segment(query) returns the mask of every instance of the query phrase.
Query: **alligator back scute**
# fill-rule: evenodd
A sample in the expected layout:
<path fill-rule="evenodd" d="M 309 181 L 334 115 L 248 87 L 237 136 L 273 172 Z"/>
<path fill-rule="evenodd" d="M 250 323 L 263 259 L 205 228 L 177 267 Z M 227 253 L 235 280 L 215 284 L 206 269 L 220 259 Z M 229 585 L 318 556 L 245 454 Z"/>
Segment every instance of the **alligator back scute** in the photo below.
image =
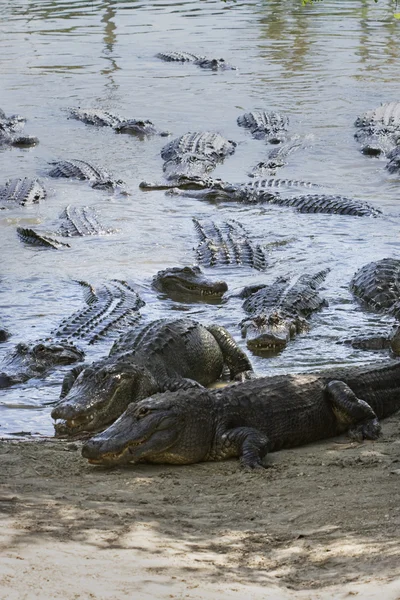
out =
<path fill-rule="evenodd" d="M 379 312 L 386 312 L 399 318 L 400 280 L 400 260 L 392 258 L 385 258 L 379 261 L 369 263 L 360 268 L 353 277 L 350 283 L 350 288 L 354 295 L 372 309 Z"/>
<path fill-rule="evenodd" d="M 208 132 L 190 132 L 173 140 L 164 146 L 161 151 L 161 157 L 165 160 L 171 160 L 186 154 L 197 155 L 201 155 L 216 160 L 222 160 L 227 156 L 234 153 L 236 146 L 235 142 L 226 139 L 218 133 Z"/>
<path fill-rule="evenodd" d="M 61 225 L 58 231 L 59 235 L 66 237 L 78 237 L 96 235 L 108 235 L 116 232 L 117 230 L 103 226 L 99 221 L 96 212 L 92 207 L 88 206 L 79 207 L 79 206 L 68 205 L 64 210 L 60 217 L 62 221 Z"/>
<path fill-rule="evenodd" d="M 238 117 L 237 122 L 239 126 L 249 130 L 256 139 L 265 139 L 272 143 L 279 143 L 286 135 L 289 122 L 289 118 L 276 112 L 257 111 L 246 113 Z"/>
<path fill-rule="evenodd" d="M 106 126 L 114 128 L 120 124 L 124 120 L 120 117 L 112 113 L 98 109 L 89 109 L 73 108 L 69 110 L 69 112 L 71 117 L 90 125 L 101 126 L 106 127 Z"/>
<path fill-rule="evenodd" d="M 72 159 L 70 160 L 64 160 L 52 163 L 50 163 L 55 165 L 53 169 L 48 173 L 50 177 L 59 178 L 73 178 L 81 180 L 100 180 L 109 178 L 108 173 L 102 169 L 85 161 L 76 159 Z"/>
<path fill-rule="evenodd" d="M 0 187 L 0 202 L 5 204 L 10 203 L 18 204 L 24 206 L 38 203 L 45 198 L 47 194 L 46 191 L 39 180 L 26 178 L 23 179 L 17 178 L 15 179 L 10 179 L 5 185 Z"/>
<path fill-rule="evenodd" d="M 380 210 L 366 203 L 339 196 L 318 194 L 312 195 L 304 195 L 287 198 L 277 197 L 271 200 L 271 204 L 296 208 L 297 211 L 303 213 L 317 213 L 336 214 L 356 216 L 376 216 L 382 213 Z"/>
<path fill-rule="evenodd" d="M 17 234 L 21 241 L 27 244 L 42 247 L 56 249 L 64 248 L 68 248 L 71 246 L 69 244 L 61 242 L 56 239 L 39 233 L 30 228 L 25 228 L 17 227 Z"/>

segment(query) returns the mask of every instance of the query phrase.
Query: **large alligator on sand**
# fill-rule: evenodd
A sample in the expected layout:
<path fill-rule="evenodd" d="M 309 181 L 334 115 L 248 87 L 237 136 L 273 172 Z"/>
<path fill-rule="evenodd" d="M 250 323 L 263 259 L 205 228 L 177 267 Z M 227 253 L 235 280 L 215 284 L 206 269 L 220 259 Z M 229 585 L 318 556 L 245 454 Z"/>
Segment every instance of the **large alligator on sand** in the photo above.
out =
<path fill-rule="evenodd" d="M 152 283 L 152 287 L 176 301 L 191 301 L 196 300 L 204 302 L 211 302 L 220 301 L 223 295 L 228 288 L 225 281 L 215 281 L 206 277 L 198 266 L 187 266 L 168 268 L 158 272 L 154 277 Z"/>
<path fill-rule="evenodd" d="M 112 113 L 98 109 L 90 109 L 72 108 L 69 111 L 71 117 L 90 125 L 109 127 L 120 133 L 127 133 L 141 137 L 145 137 L 153 135 L 167 136 L 171 134 L 166 131 L 159 131 L 150 120 L 130 119 L 126 119 Z"/>
<path fill-rule="evenodd" d="M 269 285 L 258 285 L 247 287 L 241 292 L 241 296 L 247 299 L 243 302 L 243 308 L 250 316 L 241 322 L 242 335 L 246 338 L 247 347 L 253 352 L 260 353 L 282 350 L 297 333 L 309 330 L 309 325 L 306 319 L 315 311 L 328 304 L 319 294 L 317 289 L 325 279 L 331 269 L 326 269 L 313 274 L 304 274 L 296 278 L 282 276 Z"/>
<path fill-rule="evenodd" d="M 368 111 L 356 119 L 355 124 L 357 130 L 355 134 L 355 138 L 362 146 L 362 153 L 374 156 L 386 155 L 397 146 L 400 146 L 400 102 L 396 101 L 395 102 L 385 103 L 375 109 Z"/>
<path fill-rule="evenodd" d="M 400 409 L 400 361 L 383 366 L 352 367 L 332 369 L 311 373 L 258 378 L 217 390 L 182 390 L 156 395 L 129 406 L 123 415 L 110 427 L 84 444 L 82 454 L 93 464 L 113 465 L 134 462 L 189 464 L 204 461 L 216 461 L 239 456 L 242 465 L 251 469 L 263 467 L 267 452 L 297 446 L 336 436 L 346 431 L 356 440 L 377 439 L 380 433 L 379 419 L 385 418 Z"/>
<path fill-rule="evenodd" d="M 249 234 L 241 223 L 232 219 L 228 221 L 217 224 L 212 221 L 203 221 L 193 218 L 193 222 L 200 241 L 196 249 L 196 253 L 197 261 L 201 264 L 208 267 L 216 267 L 226 265 L 231 265 L 248 267 L 260 270 L 266 269 L 268 265 L 266 255 L 266 251 L 258 244 L 254 244 L 249 238 Z"/>
<path fill-rule="evenodd" d="M 294 196 L 283 196 L 266 183 L 269 179 L 254 179 L 249 182 L 238 184 L 227 183 L 220 180 L 214 180 L 210 178 L 205 180 L 204 189 L 193 189 L 188 184 L 188 180 L 184 181 L 184 189 L 180 189 L 176 186 L 166 192 L 172 195 L 190 197 L 211 202 L 236 202 L 244 204 L 259 204 L 263 203 L 294 208 L 299 213 L 315 213 L 336 214 L 356 216 L 377 216 L 381 214 L 380 210 L 364 202 L 337 195 L 327 194 L 310 194 Z M 293 182 L 293 187 L 310 187 L 309 182 Z M 142 188 L 148 188 L 149 184 L 140 184 Z"/>
<path fill-rule="evenodd" d="M 219 133 L 207 132 L 189 132 L 173 140 L 164 146 L 161 151 L 161 157 L 165 162 L 163 168 L 166 178 L 170 180 L 178 180 L 182 177 L 203 177 L 216 168 L 217 164 L 235 152 L 236 143 L 223 137 Z"/>
<path fill-rule="evenodd" d="M 24 206 L 38 203 L 46 197 L 47 193 L 40 181 L 36 179 L 24 178 L 25 179 L 15 178 L 7 181 L 4 185 L 0 186 L 0 209 L 13 207 L 17 205 Z"/>
<path fill-rule="evenodd" d="M 230 379 L 244 377 L 253 371 L 248 358 L 237 345 L 225 328 L 215 325 L 206 327 L 191 319 L 180 319 L 172 322 L 164 319 L 153 322 L 139 330 L 130 331 L 114 344 L 108 357 L 84 368 L 80 373 L 75 369 L 65 378 L 61 394 L 61 402 L 52 410 L 52 417 L 56 420 L 55 429 L 57 434 L 74 434 L 83 431 L 95 431 L 105 427 L 119 417 L 131 402 L 136 402 L 157 392 L 210 384 L 227 374 Z"/>
<path fill-rule="evenodd" d="M 125 185 L 123 181 L 114 179 L 105 169 L 94 165 L 86 161 L 76 159 L 51 162 L 54 166 L 48 173 L 49 176 L 55 178 L 71 178 L 81 180 L 88 180 L 94 189 L 117 190 L 122 193 L 126 193 Z"/>
<path fill-rule="evenodd" d="M 8 145 L 20 147 L 29 147 L 37 145 L 39 142 L 38 138 L 33 136 L 20 134 L 22 129 L 23 129 L 26 119 L 18 115 L 14 115 L 7 117 L 3 110 L 0 109 L 0 145 Z"/>
<path fill-rule="evenodd" d="M 216 71 L 217 70 L 236 70 L 236 68 L 228 63 L 222 58 L 216 59 L 210 59 L 203 56 L 196 55 L 188 52 L 173 51 L 171 52 L 161 52 L 156 54 L 156 57 L 167 62 L 172 62 L 185 63 L 190 62 L 202 68 Z"/>
<path fill-rule="evenodd" d="M 283 116 L 279 113 L 256 110 L 256 111 L 245 113 L 237 118 L 237 124 L 241 127 L 249 130 L 255 139 L 263 139 L 272 144 L 278 144 L 287 138 L 287 131 L 289 120 L 287 116 Z"/>

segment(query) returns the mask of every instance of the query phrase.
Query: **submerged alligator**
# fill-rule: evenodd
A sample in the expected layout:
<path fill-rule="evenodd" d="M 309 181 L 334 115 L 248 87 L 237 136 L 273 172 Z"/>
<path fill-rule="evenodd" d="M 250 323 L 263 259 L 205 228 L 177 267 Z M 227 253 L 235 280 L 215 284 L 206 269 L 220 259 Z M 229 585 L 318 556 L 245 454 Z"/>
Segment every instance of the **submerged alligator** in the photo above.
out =
<path fill-rule="evenodd" d="M 236 70 L 236 68 L 228 63 L 222 58 L 216 59 L 212 59 L 186 52 L 173 51 L 171 52 L 161 52 L 156 54 L 156 57 L 167 62 L 176 62 L 183 63 L 190 62 L 204 69 L 219 70 Z"/>
<path fill-rule="evenodd" d="M 310 194 L 287 197 L 281 196 L 277 191 L 272 191 L 272 187 L 266 183 L 270 180 L 255 179 L 243 184 L 234 184 L 208 178 L 204 180 L 205 184 L 203 189 L 192 189 L 184 182 L 184 189 L 180 189 L 176 186 L 167 190 L 170 195 L 185 196 L 213 202 L 237 202 L 245 204 L 258 204 L 262 203 L 295 208 L 298 213 L 315 213 L 336 214 L 356 216 L 377 216 L 381 214 L 380 210 L 366 203 L 341 196 L 329 194 Z M 292 183 L 292 187 L 310 187 L 310 182 L 285 180 Z M 150 184 L 141 184 L 142 189 L 149 189 Z"/>
<path fill-rule="evenodd" d="M 254 177 L 258 179 L 264 178 L 267 176 L 275 175 L 277 169 L 287 165 L 287 157 L 297 150 L 307 148 L 313 138 L 312 134 L 303 137 L 299 135 L 294 135 L 286 140 L 282 143 L 273 147 L 268 154 L 267 160 L 260 162 L 248 173 L 249 177 Z M 321 187 L 316 184 L 312 184 L 312 187 Z"/>
<path fill-rule="evenodd" d="M 237 123 L 239 126 L 249 130 L 255 139 L 263 139 L 272 144 L 278 144 L 287 138 L 287 130 L 289 122 L 288 117 L 283 116 L 279 113 L 256 110 L 242 115 L 237 118 Z"/>
<path fill-rule="evenodd" d="M 98 235 L 107 235 L 115 233 L 117 230 L 106 227 L 100 223 L 96 212 L 92 207 L 88 206 L 79 207 L 68 205 L 64 210 L 60 216 L 61 224 L 55 234 L 64 237 L 78 237 Z M 31 245 L 55 249 L 70 247 L 70 245 L 46 234 L 29 228 L 17 228 L 17 234 L 23 242 Z"/>
<path fill-rule="evenodd" d="M 338 343 L 350 344 L 352 347 L 364 350 L 385 350 L 389 349 L 395 355 L 400 356 L 400 325 L 395 325 L 390 332 L 381 335 L 365 336 L 360 336 L 350 339 L 343 340 Z"/>
<path fill-rule="evenodd" d="M 139 330 L 130 331 L 116 342 L 107 358 L 81 369 L 74 369 L 64 379 L 60 402 L 52 411 L 52 417 L 55 421 L 56 434 L 74 434 L 83 431 L 97 431 L 117 419 L 131 402 L 136 402 L 157 392 L 211 384 L 228 372 L 229 379 L 233 379 L 246 376 L 253 371 L 248 358 L 237 345 L 225 328 L 216 325 L 204 326 L 190 319 L 180 319 L 172 322 L 165 319 L 153 322 Z"/>
<path fill-rule="evenodd" d="M 384 258 L 384 259 L 366 264 L 357 271 L 350 282 L 350 288 L 354 295 L 364 304 L 375 311 L 382 312 L 400 319 L 400 260 L 393 258 Z"/>
<path fill-rule="evenodd" d="M 90 125 L 109 127 L 120 133 L 128 133 L 140 137 L 144 137 L 152 135 L 168 136 L 171 132 L 163 131 L 159 131 L 150 120 L 130 119 L 126 119 L 112 113 L 98 109 L 90 109 L 72 108 L 69 111 L 71 117 Z"/>
<path fill-rule="evenodd" d="M 216 133 L 205 131 L 207 132 L 189 132 L 173 140 L 164 146 L 161 151 L 161 157 L 165 162 L 163 168 L 164 173 L 167 179 L 173 180 L 182 177 L 203 177 L 216 168 L 217 164 L 225 159 L 225 157 L 234 153 L 237 144 Z"/>
<path fill-rule="evenodd" d="M 22 178 L 9 179 L 3 186 L 0 186 L 0 209 L 17 205 L 24 206 L 37 203 L 46 198 L 47 193 L 40 181 L 36 179 Z"/>
<path fill-rule="evenodd" d="M 223 295 L 228 289 L 226 282 L 210 280 L 206 277 L 198 266 L 187 266 L 170 268 L 160 271 L 154 276 L 152 283 L 153 288 L 165 294 L 174 300 L 183 301 L 190 299 L 190 301 L 197 300 L 208 302 L 220 301 Z"/>
<path fill-rule="evenodd" d="M 373 156 L 386 155 L 397 146 L 400 146 L 400 102 L 395 102 L 385 103 L 375 109 L 368 111 L 360 117 L 356 119 L 355 124 L 357 131 L 354 136 L 358 142 L 362 145 L 362 153 Z"/>
<path fill-rule="evenodd" d="M 24 126 L 26 119 L 18 115 L 14 115 L 7 117 L 3 110 L 0 109 L 0 145 L 8 145 L 20 147 L 29 147 L 37 145 L 39 142 L 38 138 L 30 135 L 23 135 L 20 133 Z"/>
<path fill-rule="evenodd" d="M 113 179 L 107 171 L 86 161 L 76 159 L 51 162 L 54 166 L 48 173 L 49 176 L 55 178 L 71 178 L 81 180 L 88 180 L 92 188 L 99 189 L 116 189 L 122 193 L 126 193 L 124 181 Z"/>
<path fill-rule="evenodd" d="M 262 270 L 266 269 L 268 265 L 266 255 L 266 251 L 258 244 L 254 244 L 250 241 L 248 233 L 242 224 L 234 220 L 223 222 L 218 225 L 212 221 L 203 222 L 193 217 L 193 222 L 200 241 L 196 249 L 196 253 L 197 261 L 204 266 L 213 267 L 232 264 Z"/>
<path fill-rule="evenodd" d="M 294 375 L 290 374 L 259 378 L 218 390 L 182 390 L 156 395 L 129 406 L 119 419 L 105 431 L 86 442 L 81 452 L 90 463 L 110 465 L 133 462 L 188 464 L 204 461 L 216 461 L 238 456 L 242 465 L 252 469 L 263 467 L 267 452 L 293 447 L 338 435 L 346 431 L 356 440 L 377 439 L 380 434 L 379 420 L 400 410 L 400 362 L 392 363 L 384 366 L 352 367 L 323 370 L 318 372 Z"/>
<path fill-rule="evenodd" d="M 90 345 L 106 337 L 111 337 L 136 324 L 140 317 L 139 309 L 144 303 L 133 289 L 124 281 L 113 280 L 107 284 L 100 286 L 98 290 L 86 282 L 77 282 L 83 287 L 86 307 L 77 311 L 60 322 L 47 339 L 35 341 L 29 344 L 18 344 L 15 348 L 3 361 L 0 365 L 0 388 L 8 387 L 12 385 L 26 381 L 33 377 L 43 377 L 56 366 L 70 364 L 84 359 L 84 351 L 73 344 L 72 339 L 77 339 Z"/>
<path fill-rule="evenodd" d="M 248 349 L 255 352 L 281 351 L 297 333 L 309 330 L 309 325 L 306 319 L 315 311 L 328 304 L 318 293 L 318 288 L 325 279 L 331 269 L 326 269 L 313 274 L 304 274 L 297 278 L 280 277 L 269 285 L 247 287 L 241 292 L 241 296 L 247 299 L 243 302 L 243 309 L 251 315 L 241 322 L 242 334 L 245 338 Z"/>

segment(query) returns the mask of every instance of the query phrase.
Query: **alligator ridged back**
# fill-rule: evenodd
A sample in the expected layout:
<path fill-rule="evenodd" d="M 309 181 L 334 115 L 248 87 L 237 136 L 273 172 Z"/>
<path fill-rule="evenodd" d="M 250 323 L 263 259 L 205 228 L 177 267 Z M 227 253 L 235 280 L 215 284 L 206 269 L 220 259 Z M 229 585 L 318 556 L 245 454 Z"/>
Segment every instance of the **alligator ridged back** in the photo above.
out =
<path fill-rule="evenodd" d="M 42 247 L 53 248 L 51 249 L 70 248 L 69 244 L 64 243 L 57 240 L 57 239 L 42 235 L 30 228 L 24 228 L 18 227 L 17 232 L 18 236 L 22 242 L 32 245 Z"/>
<path fill-rule="evenodd" d="M 185 154 L 200 155 L 216 160 L 222 160 L 227 156 L 234 153 L 236 147 L 236 143 L 226 139 L 219 133 L 207 132 L 190 132 L 181 136 L 170 142 L 161 149 L 161 157 L 165 160 L 170 160 Z"/>
<path fill-rule="evenodd" d="M 72 159 L 70 160 L 64 160 L 52 163 L 50 163 L 56 165 L 48 173 L 50 177 L 59 178 L 59 177 L 72 178 L 83 180 L 105 180 L 110 178 L 109 174 L 103 169 L 85 161 L 77 159 Z"/>
<path fill-rule="evenodd" d="M 288 198 L 277 196 L 270 200 L 271 204 L 296 208 L 297 211 L 303 213 L 319 213 L 336 214 L 356 216 L 376 216 L 382 212 L 379 209 L 375 208 L 364 202 L 358 201 L 341 196 L 318 194 L 312 195 L 304 195 Z"/>
<path fill-rule="evenodd" d="M 98 126 L 108 126 L 113 128 L 120 124 L 124 119 L 110 112 L 99 109 L 87 109 L 73 108 L 69 110 L 70 116 L 87 124 Z"/>
<path fill-rule="evenodd" d="M 245 186 L 247 188 L 257 190 L 261 189 L 274 188 L 319 188 L 319 185 L 311 182 L 299 180 L 284 179 L 274 178 L 255 178 L 251 181 L 241 185 Z"/>
<path fill-rule="evenodd" d="M 237 122 L 239 126 L 249 130 L 256 139 L 266 139 L 279 142 L 285 136 L 289 122 L 289 118 L 276 112 L 258 111 L 253 111 L 251 112 L 245 113 L 237 118 Z"/>
<path fill-rule="evenodd" d="M 15 178 L 17 179 L 10 179 L 4 186 L 0 187 L 0 203 L 14 203 L 23 206 L 30 204 L 34 204 L 38 203 L 46 197 L 47 193 L 41 183 L 36 179 L 23 178 L 25 179 Z"/>
<path fill-rule="evenodd" d="M 396 101 L 395 102 L 385 103 L 375 109 L 368 111 L 356 119 L 355 126 L 360 128 L 369 127 L 377 125 L 400 127 L 400 102 Z"/>
<path fill-rule="evenodd" d="M 200 59 L 205 58 L 188 52 L 174 51 L 171 52 L 161 52 L 156 54 L 156 57 L 168 62 L 193 62 Z"/>
<path fill-rule="evenodd" d="M 200 241 L 196 251 L 197 258 L 200 263 L 206 266 L 215 266 L 232 264 L 251 267 L 260 270 L 264 270 L 267 266 L 266 254 L 259 244 L 255 245 L 249 240 L 249 236 L 242 224 L 234 220 L 229 220 L 218 225 L 211 221 L 204 223 L 194 218 L 193 220 L 196 231 Z"/>
<path fill-rule="evenodd" d="M 386 258 L 379 261 L 369 263 L 360 268 L 353 277 L 350 283 L 350 288 L 355 295 L 371 308 L 379 312 L 386 312 L 400 318 L 400 260 L 392 258 Z"/>
<path fill-rule="evenodd" d="M 87 206 L 80 207 L 78 206 L 68 205 L 64 210 L 60 216 L 63 221 L 58 231 L 58 233 L 64 237 L 71 237 L 95 235 L 103 235 L 115 233 L 116 230 L 111 228 L 107 228 L 99 222 L 96 211 L 93 207 Z"/>

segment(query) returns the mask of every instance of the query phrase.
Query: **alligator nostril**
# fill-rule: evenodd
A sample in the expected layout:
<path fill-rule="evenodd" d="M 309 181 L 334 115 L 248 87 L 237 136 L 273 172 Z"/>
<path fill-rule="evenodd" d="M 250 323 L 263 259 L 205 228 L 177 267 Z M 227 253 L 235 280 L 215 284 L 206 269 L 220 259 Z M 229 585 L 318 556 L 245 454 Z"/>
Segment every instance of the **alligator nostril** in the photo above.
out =
<path fill-rule="evenodd" d="M 92 458 L 96 458 L 97 455 L 96 450 L 97 445 L 91 440 L 89 440 L 83 445 L 82 450 L 82 456 L 89 459 Z"/>

